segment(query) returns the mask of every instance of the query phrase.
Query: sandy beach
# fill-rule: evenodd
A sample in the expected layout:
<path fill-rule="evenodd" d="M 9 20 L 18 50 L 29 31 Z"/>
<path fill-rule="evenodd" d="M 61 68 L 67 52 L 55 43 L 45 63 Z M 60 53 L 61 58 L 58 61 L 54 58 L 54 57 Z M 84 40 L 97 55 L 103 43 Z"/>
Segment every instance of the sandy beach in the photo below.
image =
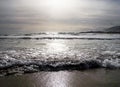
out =
<path fill-rule="evenodd" d="M 93 70 L 77 71 L 67 71 L 51 72 L 41 72 L 29 74 L 20 75 L 12 76 L 8 76 L 0 77 L 0 87 L 120 87 L 120 77 L 119 79 L 120 75 L 120 70 L 111 70 L 99 69 L 95 69 Z"/>

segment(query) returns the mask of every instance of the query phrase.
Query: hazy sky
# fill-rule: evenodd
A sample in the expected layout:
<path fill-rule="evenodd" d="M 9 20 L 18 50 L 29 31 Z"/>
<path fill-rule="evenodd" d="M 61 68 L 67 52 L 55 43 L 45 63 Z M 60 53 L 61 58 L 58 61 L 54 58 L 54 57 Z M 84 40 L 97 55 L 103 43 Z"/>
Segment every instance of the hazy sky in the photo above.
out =
<path fill-rule="evenodd" d="M 79 31 L 89 29 L 101 29 L 104 27 L 108 27 L 113 26 L 120 25 L 120 0 L 0 0 L 0 32 L 4 32 L 9 31 L 13 32 L 14 31 L 38 31 L 72 31 L 77 30 Z"/>

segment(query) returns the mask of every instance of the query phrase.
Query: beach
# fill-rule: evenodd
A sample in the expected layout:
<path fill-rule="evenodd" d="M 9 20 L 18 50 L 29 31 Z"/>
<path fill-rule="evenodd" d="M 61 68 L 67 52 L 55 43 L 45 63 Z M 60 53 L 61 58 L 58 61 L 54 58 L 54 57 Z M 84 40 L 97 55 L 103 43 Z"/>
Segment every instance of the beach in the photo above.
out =
<path fill-rule="evenodd" d="M 0 77 L 0 87 L 119 87 L 120 85 L 120 77 L 119 79 L 120 75 L 120 70 L 113 70 L 99 69 L 95 69 L 93 70 L 76 71 L 66 71 L 50 72 L 46 72 L 44 71 L 36 73 L 20 75 L 10 76 Z"/>

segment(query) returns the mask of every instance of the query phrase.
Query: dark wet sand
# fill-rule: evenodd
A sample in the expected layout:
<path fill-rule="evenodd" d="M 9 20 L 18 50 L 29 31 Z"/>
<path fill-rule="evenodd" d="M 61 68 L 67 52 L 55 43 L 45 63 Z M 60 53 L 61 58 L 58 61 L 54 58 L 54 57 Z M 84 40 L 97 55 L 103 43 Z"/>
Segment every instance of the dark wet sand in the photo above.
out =
<path fill-rule="evenodd" d="M 97 69 L 95 70 L 76 71 L 67 71 L 51 72 L 42 72 L 30 74 L 18 75 L 14 76 L 10 76 L 0 77 L 0 87 L 120 87 L 120 70 L 111 70 L 99 69 Z"/>

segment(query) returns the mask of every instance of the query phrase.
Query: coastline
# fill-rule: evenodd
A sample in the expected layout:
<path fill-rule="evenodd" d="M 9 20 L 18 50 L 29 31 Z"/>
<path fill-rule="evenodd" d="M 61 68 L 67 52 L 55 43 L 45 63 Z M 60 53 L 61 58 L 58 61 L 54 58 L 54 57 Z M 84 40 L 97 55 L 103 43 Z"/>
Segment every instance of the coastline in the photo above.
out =
<path fill-rule="evenodd" d="M 120 71 L 119 69 L 114 70 L 100 69 L 89 69 L 91 70 L 77 71 L 66 71 L 50 72 L 46 72 L 44 71 L 35 73 L 19 75 L 13 75 L 0 77 L 0 83 L 1 87 L 119 87 L 120 85 L 120 80 L 119 75 L 120 77 Z"/>

